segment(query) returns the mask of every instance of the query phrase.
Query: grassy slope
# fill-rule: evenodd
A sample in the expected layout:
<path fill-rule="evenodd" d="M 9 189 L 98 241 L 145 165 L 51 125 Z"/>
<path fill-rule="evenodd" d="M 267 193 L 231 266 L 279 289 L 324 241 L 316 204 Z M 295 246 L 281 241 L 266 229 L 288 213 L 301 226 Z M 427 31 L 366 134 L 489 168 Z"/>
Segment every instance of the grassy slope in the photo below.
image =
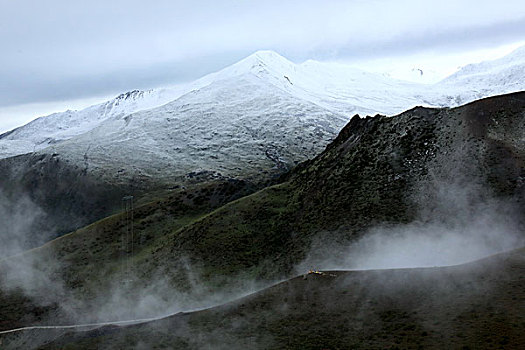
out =
<path fill-rule="evenodd" d="M 103 297 L 112 287 L 112 281 L 121 280 L 124 276 L 126 266 L 124 261 L 131 252 L 123 249 L 122 238 L 126 228 L 123 214 L 119 214 L 104 219 L 47 243 L 43 246 L 4 260 L 0 262 L 0 303 L 5 306 L 0 309 L 0 328 L 4 329 L 42 322 L 54 322 L 65 323 L 72 322 L 71 314 L 58 306 L 67 300 L 74 300 L 76 308 L 86 310 L 95 299 Z M 134 211 L 134 255 L 130 258 L 139 262 L 152 257 L 152 250 L 166 242 L 167 237 L 189 223 L 205 215 L 216 207 L 254 191 L 252 184 L 241 181 L 219 181 L 178 190 L 171 195 L 137 207 Z M 25 287 L 6 289 L 5 285 Z M 145 286 L 149 281 L 145 277 L 141 282 Z"/>

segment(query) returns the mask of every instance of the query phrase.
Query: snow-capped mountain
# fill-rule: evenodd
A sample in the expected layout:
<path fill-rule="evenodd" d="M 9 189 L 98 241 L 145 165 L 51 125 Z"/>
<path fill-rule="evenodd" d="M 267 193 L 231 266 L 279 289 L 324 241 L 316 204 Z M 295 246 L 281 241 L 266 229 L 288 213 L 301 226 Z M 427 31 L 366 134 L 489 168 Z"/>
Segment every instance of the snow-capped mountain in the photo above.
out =
<path fill-rule="evenodd" d="M 254 118 L 252 123 L 255 128 L 263 110 L 267 113 L 278 112 L 274 107 L 283 107 L 268 100 L 259 114 L 255 111 L 225 108 L 235 101 L 249 100 L 250 96 L 244 96 L 245 91 L 235 89 L 249 78 L 253 84 L 262 84 L 267 88 L 271 87 L 273 96 L 282 95 L 284 99 L 296 100 L 300 104 L 308 103 L 323 111 L 328 119 L 318 120 L 322 125 L 327 123 L 336 130 L 344 124 L 342 116 L 383 114 L 394 115 L 417 105 L 432 106 L 455 106 L 488 96 L 516 91 L 525 90 L 525 82 L 522 78 L 525 72 L 525 48 L 521 48 L 501 59 L 467 66 L 437 84 L 422 84 L 397 80 L 383 75 L 370 73 L 340 64 L 318 62 L 310 60 L 298 65 L 271 51 L 259 51 L 231 66 L 190 83 L 161 89 L 128 92 L 104 103 L 78 111 L 68 111 L 39 118 L 24 126 L 0 136 L 0 158 L 36 151 L 71 140 L 92 131 L 98 135 L 101 143 L 106 143 L 104 132 L 113 135 L 115 131 L 108 127 L 134 113 L 149 110 L 148 118 L 168 113 L 182 114 L 164 109 L 157 111 L 153 109 L 165 105 L 176 106 L 190 94 L 199 97 L 192 99 L 190 108 L 201 124 L 211 124 L 204 113 L 198 115 L 198 106 L 212 104 L 229 111 L 234 110 L 237 115 Z M 212 94 L 205 94 L 198 91 L 211 87 L 224 92 L 220 100 L 211 100 Z"/>
<path fill-rule="evenodd" d="M 30 152 L 42 149 L 50 145 L 62 142 L 89 131 L 96 127 L 106 120 L 112 117 L 121 117 L 137 111 L 148 109 L 162 105 L 178 97 L 186 91 L 184 86 L 177 87 L 143 91 L 136 90 L 124 93 L 109 101 L 89 107 L 79 111 L 67 111 L 53 114 L 36 119 L 21 127 L 0 135 L 0 157 L 3 157 Z"/>
<path fill-rule="evenodd" d="M 467 65 L 454 74 L 434 85 L 435 92 L 443 92 L 441 97 L 436 96 L 434 102 L 439 105 L 446 105 L 450 104 L 455 105 L 467 103 L 484 97 L 508 93 L 525 90 L 525 46 L 517 49 L 508 55 L 500 59 Z"/>
<path fill-rule="evenodd" d="M 139 200 L 154 193 L 159 196 L 182 188 L 205 187 L 211 182 L 243 182 L 253 189 L 281 174 L 295 164 L 319 154 L 347 121 L 347 117 L 333 112 L 310 101 L 302 99 L 275 85 L 274 81 L 265 77 L 269 72 L 261 66 L 260 58 L 255 55 L 223 71 L 206 77 L 194 83 L 174 91 L 181 95 L 157 107 L 126 113 L 106 114 L 96 121 L 91 129 L 62 141 L 52 143 L 32 153 L 0 159 L 0 193 L 6 193 L 13 198 L 30 196 L 32 202 L 45 211 L 44 219 L 38 219 L 33 227 L 39 242 L 74 229 L 106 216 L 119 208 L 122 196 L 132 194 Z M 34 127 L 33 132 L 26 126 L 4 136 L 0 143 L 7 145 L 24 132 L 36 137 L 43 137 Z M 80 114 L 71 113 L 71 119 L 57 118 L 66 125 L 73 124 Z M 65 127 L 63 135 L 76 130 Z M 141 96 L 137 95 L 137 104 L 140 108 Z"/>
<path fill-rule="evenodd" d="M 373 74 L 342 66 L 330 65 L 312 61 L 308 61 L 302 64 L 295 64 L 272 51 L 260 51 L 227 68 L 199 79 L 192 83 L 155 90 L 143 91 L 134 91 L 123 94 L 112 100 L 80 111 L 67 111 L 36 119 L 31 123 L 0 136 L 0 157 L 6 157 L 40 150 L 78 136 L 96 128 L 113 118 L 121 118 L 139 111 L 155 108 L 176 100 L 185 94 L 198 92 L 202 88 L 213 85 L 218 89 L 226 89 L 236 85 L 235 81 L 249 76 L 260 83 L 275 89 L 288 98 L 295 98 L 301 103 L 308 102 L 312 103 L 329 115 L 352 115 L 357 113 L 368 114 L 387 109 L 392 113 L 402 110 L 403 106 L 416 103 L 417 101 L 408 101 L 395 92 L 388 100 L 379 102 L 377 96 L 384 93 L 388 86 L 394 85 L 390 79 Z M 344 124 L 343 118 L 337 117 L 326 122 L 335 126 L 334 133 Z M 243 99 L 243 91 L 235 91 L 239 96 L 228 95 L 222 103 L 227 104 L 229 98 Z M 400 81 L 395 81 L 399 85 L 411 85 Z M 375 108 L 366 107 L 373 104 L 380 105 Z M 264 109 L 272 109 L 271 102 Z M 237 113 L 244 114 L 240 109 Z M 204 103 L 213 101 L 198 101 Z"/>
<path fill-rule="evenodd" d="M 72 164 L 80 164 L 84 169 L 100 178 L 140 181 L 150 179 L 171 181 L 195 172 L 202 172 L 216 176 L 252 178 L 273 172 L 279 173 L 292 165 L 319 153 L 346 122 L 347 118 L 284 91 L 249 71 L 230 78 L 215 81 L 206 86 L 192 91 L 171 102 L 159 107 L 122 116 L 112 116 L 88 132 L 66 141 L 48 147 L 47 151 L 58 155 Z"/>
<path fill-rule="evenodd" d="M 406 105 L 412 105 L 419 102 L 410 95 L 402 92 L 409 90 L 416 90 L 417 84 L 393 79 L 340 64 L 319 62 L 310 60 L 300 64 L 293 64 L 274 53 L 265 51 L 257 53 L 249 58 L 257 60 L 258 73 L 277 87 L 299 98 L 310 101 L 335 113 L 350 116 L 357 114 L 375 114 L 381 111 L 388 114 L 392 114 L 403 111 Z"/>

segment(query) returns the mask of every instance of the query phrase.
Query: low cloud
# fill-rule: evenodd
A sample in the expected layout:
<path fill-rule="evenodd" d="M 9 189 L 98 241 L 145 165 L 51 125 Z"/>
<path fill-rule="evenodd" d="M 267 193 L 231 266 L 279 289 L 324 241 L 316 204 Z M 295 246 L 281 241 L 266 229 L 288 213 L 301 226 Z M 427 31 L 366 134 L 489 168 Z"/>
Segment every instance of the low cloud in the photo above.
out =
<path fill-rule="evenodd" d="M 423 203 L 416 221 L 406 224 L 377 226 L 367 231 L 361 238 L 340 243 L 331 243 L 330 234 L 320 235 L 314 242 L 308 256 L 297 268 L 298 274 L 308 269 L 346 270 L 406 268 L 444 266 L 461 264 L 520 247 L 524 245 L 523 226 L 519 214 L 509 200 L 492 198 L 481 188 L 465 187 L 454 184 L 441 184 L 435 188 L 435 193 L 419 192 L 419 204 Z"/>
<path fill-rule="evenodd" d="M 9 197 L 0 190 L 0 259 L 16 254 L 24 250 L 39 232 L 35 232 L 34 223 L 45 218 L 45 212 L 38 206 L 26 195 L 17 195 L 15 198 Z"/>

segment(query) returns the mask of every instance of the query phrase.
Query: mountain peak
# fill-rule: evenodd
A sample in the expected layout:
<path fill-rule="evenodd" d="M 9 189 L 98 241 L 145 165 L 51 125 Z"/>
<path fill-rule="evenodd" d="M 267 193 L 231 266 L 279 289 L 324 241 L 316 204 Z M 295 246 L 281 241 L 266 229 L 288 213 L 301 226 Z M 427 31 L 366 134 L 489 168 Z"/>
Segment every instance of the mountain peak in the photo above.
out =
<path fill-rule="evenodd" d="M 277 73 L 281 74 L 293 68 L 295 64 L 279 54 L 270 50 L 259 50 L 224 70 L 230 74 L 236 75 L 250 73 L 257 75 L 264 73 Z"/>
<path fill-rule="evenodd" d="M 522 77 L 525 70 L 525 46 L 521 46 L 510 53 L 500 58 L 466 65 L 462 67 L 455 73 L 441 81 L 440 83 L 455 84 L 460 80 L 471 79 L 483 79 L 482 85 L 486 87 L 495 86 L 522 86 Z M 517 88 L 501 90 L 500 93 L 506 93 L 518 91 Z"/>
<path fill-rule="evenodd" d="M 134 99 L 142 97 L 144 95 L 144 91 L 134 90 L 133 91 L 129 91 L 121 94 L 116 97 L 115 100 L 120 101 L 118 100 L 123 100 Z"/>
<path fill-rule="evenodd" d="M 264 62 L 265 63 L 278 62 L 290 64 L 292 62 L 276 52 L 271 50 L 259 50 L 248 56 L 245 60 Z"/>
<path fill-rule="evenodd" d="M 521 45 L 523 46 L 520 46 L 512 51 L 509 55 L 525 55 L 525 45 Z"/>

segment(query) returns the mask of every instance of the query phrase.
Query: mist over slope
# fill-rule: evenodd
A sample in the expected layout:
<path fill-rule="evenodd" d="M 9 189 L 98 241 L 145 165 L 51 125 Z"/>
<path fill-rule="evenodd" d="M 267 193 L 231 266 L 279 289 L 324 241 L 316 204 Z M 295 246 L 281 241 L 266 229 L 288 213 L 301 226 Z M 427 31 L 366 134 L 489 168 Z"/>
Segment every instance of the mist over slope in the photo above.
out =
<path fill-rule="evenodd" d="M 363 271 L 328 271 L 321 274 L 308 274 L 291 279 L 230 303 L 201 311 L 181 313 L 162 319 L 131 326 L 108 326 L 85 331 L 65 330 L 30 330 L 3 336 L 4 344 L 9 348 L 17 347 L 47 349 L 72 347 L 78 349 L 148 348 L 167 347 L 182 349 L 210 348 L 219 349 L 308 349 L 333 348 L 372 349 L 388 346 L 406 349 L 474 348 L 479 349 L 503 348 L 518 349 L 525 345 L 523 317 L 525 281 L 522 271 L 525 267 L 525 252 L 521 249 L 498 255 L 464 265 L 436 268 Z"/>
<path fill-rule="evenodd" d="M 121 215 L 113 216 L 53 241 L 39 248 L 2 261 L 0 265 L 2 284 L 1 303 L 7 306 L 0 311 L 4 330 L 15 324 L 79 322 L 135 317 L 133 305 L 146 305 L 145 310 L 182 310 L 237 295 L 255 284 L 260 286 L 314 268 L 412 267 L 456 264 L 459 252 L 465 258 L 474 259 L 523 245 L 525 208 L 525 146 L 523 138 L 525 130 L 525 92 L 485 99 L 453 109 L 414 108 L 395 117 L 353 118 L 320 155 L 297 166 L 275 185 L 244 197 L 224 197 L 224 193 L 248 194 L 251 190 L 236 186 L 226 191 L 200 188 L 198 206 L 183 188 L 171 196 L 139 207 L 134 218 L 135 250 L 123 252 L 119 241 L 125 228 Z M 217 209 L 206 204 L 218 196 L 225 199 L 220 205 L 237 198 Z M 27 267 L 28 274 L 17 276 L 14 267 Z M 395 261 L 396 256 L 416 256 L 412 261 Z M 391 254 L 386 262 L 372 259 L 385 253 Z M 371 259 L 364 262 L 360 243 Z M 416 258 L 418 250 L 424 250 L 426 260 Z M 421 240 L 440 244 L 423 246 Z M 124 267 L 129 263 L 133 266 L 132 274 Z M 38 276 L 40 284 L 33 281 L 31 276 Z M 438 250 L 451 250 L 447 256 Z"/>

